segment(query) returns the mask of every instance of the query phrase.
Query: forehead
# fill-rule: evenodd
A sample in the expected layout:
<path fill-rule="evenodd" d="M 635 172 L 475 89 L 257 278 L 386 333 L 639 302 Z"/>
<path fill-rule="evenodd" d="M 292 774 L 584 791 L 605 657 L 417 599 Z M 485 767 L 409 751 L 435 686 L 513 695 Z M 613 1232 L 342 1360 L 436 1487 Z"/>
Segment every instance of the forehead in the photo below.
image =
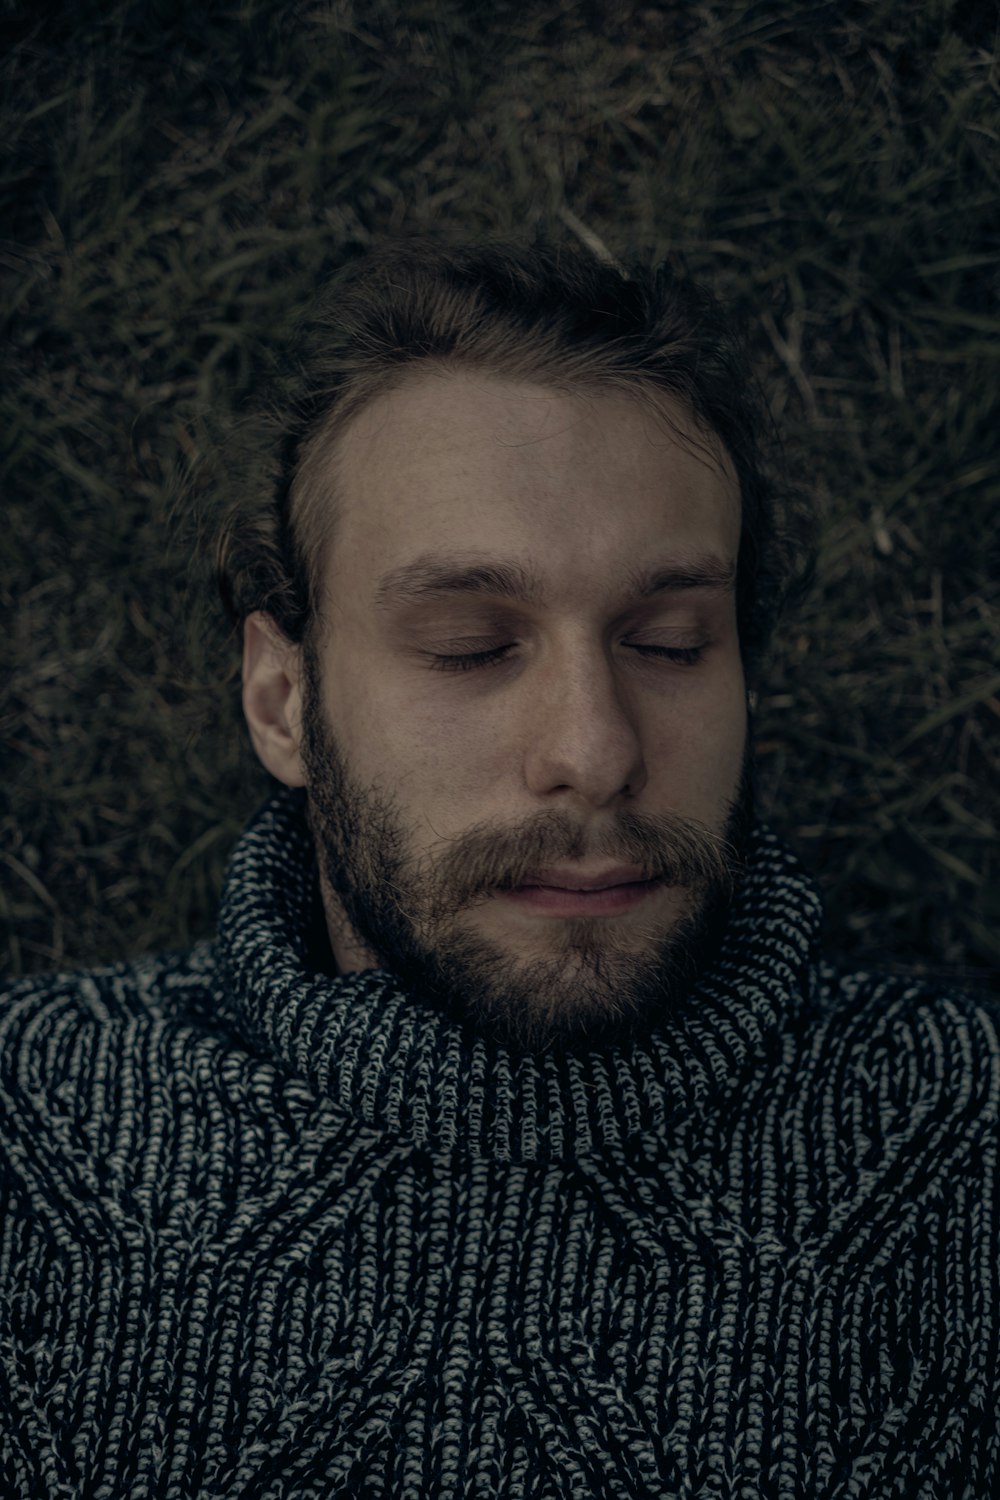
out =
<path fill-rule="evenodd" d="M 739 542 L 739 491 L 731 461 L 717 438 L 703 433 L 683 406 L 659 395 L 657 407 L 618 390 L 562 391 L 536 383 L 514 382 L 472 372 L 422 372 L 361 410 L 341 436 L 336 461 L 337 521 L 328 564 L 337 591 L 375 585 L 386 570 L 403 565 L 414 556 L 467 550 L 530 559 L 536 572 L 568 587 L 600 572 L 634 573 L 637 564 L 656 562 L 655 553 L 710 553 L 734 561 Z"/>

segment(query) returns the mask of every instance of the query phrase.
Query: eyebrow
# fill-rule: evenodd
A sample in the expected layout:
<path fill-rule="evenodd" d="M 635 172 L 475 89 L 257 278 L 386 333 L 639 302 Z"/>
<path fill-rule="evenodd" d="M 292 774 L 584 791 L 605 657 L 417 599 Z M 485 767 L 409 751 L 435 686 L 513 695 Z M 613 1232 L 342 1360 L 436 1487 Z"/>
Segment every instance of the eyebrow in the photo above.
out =
<path fill-rule="evenodd" d="M 538 606 L 544 601 L 541 579 L 533 569 L 516 560 L 498 560 L 471 554 L 454 552 L 443 554 L 424 554 L 386 573 L 376 584 L 375 608 L 384 609 L 398 604 L 434 602 L 456 595 L 490 595 Z M 631 599 L 645 599 L 667 591 L 700 588 L 732 593 L 736 582 L 736 563 L 726 563 L 714 553 L 693 554 L 649 568 L 632 569 L 625 579 L 625 592 Z"/>

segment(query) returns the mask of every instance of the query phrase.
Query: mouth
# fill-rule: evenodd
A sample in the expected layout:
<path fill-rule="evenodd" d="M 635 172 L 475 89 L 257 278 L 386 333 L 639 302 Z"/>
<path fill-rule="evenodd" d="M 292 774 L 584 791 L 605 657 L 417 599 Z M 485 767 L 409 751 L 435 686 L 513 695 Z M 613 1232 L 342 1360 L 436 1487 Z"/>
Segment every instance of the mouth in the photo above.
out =
<path fill-rule="evenodd" d="M 598 891 L 625 884 L 635 884 L 644 883 L 651 878 L 646 870 L 637 865 L 620 865 L 587 872 L 573 866 L 551 867 L 527 874 L 519 887 L 543 887 L 576 891 Z"/>
<path fill-rule="evenodd" d="M 595 916 L 614 915 L 634 909 L 664 885 L 662 878 L 648 879 L 616 879 L 600 886 L 564 885 L 541 883 L 526 883 L 514 889 L 499 893 L 501 899 L 522 909 L 555 916 Z"/>

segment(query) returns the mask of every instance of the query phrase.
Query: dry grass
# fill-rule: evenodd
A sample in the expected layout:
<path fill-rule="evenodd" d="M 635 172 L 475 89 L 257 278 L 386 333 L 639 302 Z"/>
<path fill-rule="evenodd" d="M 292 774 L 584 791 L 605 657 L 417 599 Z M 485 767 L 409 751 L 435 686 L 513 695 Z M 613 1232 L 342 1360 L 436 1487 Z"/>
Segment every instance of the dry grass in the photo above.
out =
<path fill-rule="evenodd" d="M 82 964 L 185 942 L 211 929 L 225 855 L 266 788 L 241 728 L 233 646 L 208 591 L 204 538 L 213 518 L 215 433 L 242 413 L 265 355 L 322 274 L 384 231 L 435 228 L 514 234 L 538 225 L 629 252 L 671 257 L 717 286 L 754 320 L 762 374 L 795 470 L 817 494 L 823 535 L 818 581 L 803 611 L 783 629 L 757 721 L 766 814 L 820 876 L 828 905 L 827 946 L 837 956 L 999 989 L 1000 655 L 997 650 L 1000 189 L 1000 67 L 992 8 L 939 1 L 762 4 L 741 0 L 672 5 L 407 3 L 96 3 L 44 8 L 6 1 L 2 104 L 5 318 L 0 599 L 3 609 L 0 919 L 9 972 Z"/>

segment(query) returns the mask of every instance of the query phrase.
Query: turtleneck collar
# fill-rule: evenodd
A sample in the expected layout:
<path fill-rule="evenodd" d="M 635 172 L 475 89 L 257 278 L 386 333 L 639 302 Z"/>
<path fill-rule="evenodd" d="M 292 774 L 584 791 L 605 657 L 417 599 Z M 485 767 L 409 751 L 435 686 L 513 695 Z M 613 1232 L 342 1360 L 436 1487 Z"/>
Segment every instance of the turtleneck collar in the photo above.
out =
<path fill-rule="evenodd" d="M 717 955 L 684 1000 L 648 1038 L 576 1054 L 524 1056 L 474 1034 L 404 990 L 390 972 L 379 969 L 331 976 L 314 966 L 309 923 L 317 900 L 318 874 L 303 792 L 282 789 L 270 798 L 249 825 L 231 855 L 220 911 L 217 951 L 235 1027 L 250 1044 L 306 1080 L 318 1096 L 333 1099 L 362 1125 L 430 1150 L 462 1149 L 468 1155 L 506 1160 L 555 1160 L 624 1146 L 629 1136 L 664 1132 L 679 1115 L 699 1114 L 730 1089 L 765 1052 L 769 1039 L 804 1001 L 811 965 L 819 958 L 820 895 L 798 858 L 765 824 L 751 833 L 745 875 L 737 888 Z"/>

